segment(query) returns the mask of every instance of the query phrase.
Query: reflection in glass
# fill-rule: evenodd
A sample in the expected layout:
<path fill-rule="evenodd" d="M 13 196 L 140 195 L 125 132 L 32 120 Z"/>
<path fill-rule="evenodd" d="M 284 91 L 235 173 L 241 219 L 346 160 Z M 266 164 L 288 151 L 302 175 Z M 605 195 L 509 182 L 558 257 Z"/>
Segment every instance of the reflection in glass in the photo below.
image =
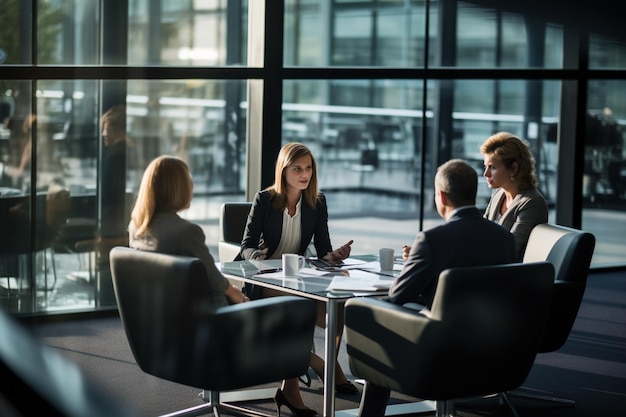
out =
<path fill-rule="evenodd" d="M 11 204 L 12 210 L 23 222 L 7 216 L 2 219 L 20 227 L 20 235 L 27 246 L 19 263 L 17 254 L 0 257 L 0 268 L 10 274 L 14 283 L 27 282 L 23 287 L 31 297 L 28 308 L 22 303 L 20 308 L 47 309 L 56 304 L 54 286 L 64 285 L 64 300 L 73 300 L 71 305 L 61 306 L 67 309 L 112 305 L 111 293 L 107 294 L 106 278 L 109 251 L 112 246 L 125 243 L 130 212 L 143 170 L 154 157 L 163 154 L 177 155 L 186 160 L 192 169 L 195 196 L 191 208 L 182 215 L 201 221 L 217 217 L 219 206 L 224 199 L 235 201 L 243 196 L 245 185 L 244 165 L 245 157 L 245 81 L 180 80 L 134 81 L 43 80 L 36 84 L 36 115 L 31 113 L 31 82 L 15 82 L 1 95 L 0 108 L 4 122 L 0 134 L 0 199 L 5 204 L 11 195 L 21 199 L 19 205 Z M 124 101 L 101 110 L 100 91 L 121 91 L 128 91 Z M 29 259 L 34 260 L 33 269 L 18 269 L 18 265 L 30 265 Z M 35 239 L 31 245 L 30 225 L 35 226 Z M 208 241 L 215 245 L 218 238 L 208 235 Z M 13 246 L 17 247 L 16 234 L 12 234 Z M 68 299 L 70 286 L 76 295 Z"/>

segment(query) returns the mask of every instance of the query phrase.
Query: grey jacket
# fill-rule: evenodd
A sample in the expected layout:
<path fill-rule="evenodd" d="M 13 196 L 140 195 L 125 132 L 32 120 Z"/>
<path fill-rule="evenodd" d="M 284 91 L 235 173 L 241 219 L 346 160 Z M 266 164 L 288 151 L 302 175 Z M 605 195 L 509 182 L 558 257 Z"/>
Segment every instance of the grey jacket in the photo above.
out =
<path fill-rule="evenodd" d="M 505 213 L 498 219 L 500 208 L 505 198 L 505 194 L 503 189 L 496 190 L 493 194 L 484 213 L 484 217 L 491 221 L 495 221 L 513 234 L 515 238 L 516 246 L 516 260 L 521 262 L 525 250 L 530 232 L 536 225 L 548 222 L 548 209 L 547 204 L 542 194 L 533 187 L 517 195 Z"/>
<path fill-rule="evenodd" d="M 132 220 L 128 226 L 129 236 L 129 246 L 136 249 L 176 255 L 197 257 L 202 260 L 207 269 L 208 276 L 213 293 L 213 297 L 216 307 L 228 305 L 227 299 L 224 293 L 230 284 L 228 280 L 224 277 L 216 267 L 215 262 L 205 242 L 205 234 L 201 227 L 181 218 L 178 214 L 170 212 L 162 212 L 155 215 L 149 227 L 149 232 L 137 238 L 134 237 L 136 228 Z"/>

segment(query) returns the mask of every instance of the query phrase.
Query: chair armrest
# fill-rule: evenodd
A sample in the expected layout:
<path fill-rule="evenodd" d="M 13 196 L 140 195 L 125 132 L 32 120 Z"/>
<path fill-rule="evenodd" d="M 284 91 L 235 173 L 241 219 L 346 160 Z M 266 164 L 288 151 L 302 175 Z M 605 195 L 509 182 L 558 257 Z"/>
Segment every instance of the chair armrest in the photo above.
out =
<path fill-rule="evenodd" d="M 415 385 L 420 383 L 419 375 L 429 373 L 417 372 L 433 366 L 424 360 L 433 357 L 432 343 L 419 343 L 425 334 L 431 339 L 440 326 L 438 321 L 427 317 L 416 310 L 373 298 L 354 298 L 347 301 L 345 307 L 345 337 L 350 369 L 354 375 L 396 391 L 408 393 L 414 391 Z"/>
<path fill-rule="evenodd" d="M 230 262 L 235 260 L 240 253 L 241 249 L 241 245 L 238 243 L 229 242 L 225 241 L 218 241 L 218 254 L 220 262 Z"/>
<path fill-rule="evenodd" d="M 316 309 L 314 301 L 300 297 L 290 296 L 279 296 L 219 308 L 214 314 L 206 313 L 204 334 L 197 334 L 203 338 L 198 340 L 199 346 L 206 346 L 203 372 L 214 375 L 216 380 L 220 380 L 220 386 L 211 388 L 218 390 L 228 390 L 243 386 L 251 386 L 265 383 L 270 380 L 279 380 L 301 375 L 308 369 L 315 325 Z"/>

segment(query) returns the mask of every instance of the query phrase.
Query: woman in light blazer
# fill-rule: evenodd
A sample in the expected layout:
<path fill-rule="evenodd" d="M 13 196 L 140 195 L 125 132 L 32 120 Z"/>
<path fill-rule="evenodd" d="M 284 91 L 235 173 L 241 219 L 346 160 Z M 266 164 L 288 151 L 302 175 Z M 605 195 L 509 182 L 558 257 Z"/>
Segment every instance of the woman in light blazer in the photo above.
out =
<path fill-rule="evenodd" d="M 548 221 L 548 208 L 544 197 L 537 189 L 537 180 L 535 172 L 534 159 L 527 142 L 507 132 L 498 132 L 487 139 L 479 149 L 484 156 L 484 170 L 483 175 L 486 179 L 489 187 L 494 190 L 484 214 L 485 218 L 498 223 L 514 234 L 516 245 L 516 260 L 521 262 L 531 230 L 537 225 Z"/>

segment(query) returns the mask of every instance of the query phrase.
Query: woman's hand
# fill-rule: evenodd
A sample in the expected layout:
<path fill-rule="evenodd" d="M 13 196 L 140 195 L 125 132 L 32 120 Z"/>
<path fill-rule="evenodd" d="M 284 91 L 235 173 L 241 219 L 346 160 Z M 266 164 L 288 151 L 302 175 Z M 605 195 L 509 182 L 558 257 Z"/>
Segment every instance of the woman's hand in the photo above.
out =
<path fill-rule="evenodd" d="M 225 295 L 231 303 L 232 304 L 242 303 L 245 302 L 250 301 L 248 297 L 244 294 L 243 293 L 240 288 L 236 286 L 231 284 L 227 289 L 225 292 Z"/>
<path fill-rule="evenodd" d="M 332 263 L 337 263 L 350 256 L 351 250 L 351 246 L 354 240 L 350 240 L 350 241 L 338 248 L 331 252 L 327 253 L 328 254 L 322 258 Z"/>
<path fill-rule="evenodd" d="M 408 259 L 411 247 L 406 245 L 403 245 L 402 248 L 402 258 L 405 262 Z"/>
<path fill-rule="evenodd" d="M 250 258 L 252 260 L 265 260 L 267 257 L 268 248 L 264 248 L 262 249 L 258 249 L 255 251 L 254 252 Z"/>

